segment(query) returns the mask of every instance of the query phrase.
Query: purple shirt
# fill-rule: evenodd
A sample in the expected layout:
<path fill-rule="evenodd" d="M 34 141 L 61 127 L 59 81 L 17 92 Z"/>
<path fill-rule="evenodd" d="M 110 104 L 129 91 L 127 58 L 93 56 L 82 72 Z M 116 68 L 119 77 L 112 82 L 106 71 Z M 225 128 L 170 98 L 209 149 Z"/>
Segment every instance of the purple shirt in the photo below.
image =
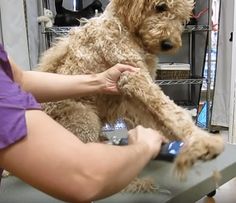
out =
<path fill-rule="evenodd" d="M 40 109 L 40 106 L 32 95 L 22 90 L 18 84 L 13 81 L 13 75 L 9 61 L 6 53 L 0 43 L 0 149 L 5 148 L 26 136 L 27 132 L 26 122 L 25 117 L 25 111 L 28 109 Z M 0 175 L 1 178 L 1 172 Z"/>

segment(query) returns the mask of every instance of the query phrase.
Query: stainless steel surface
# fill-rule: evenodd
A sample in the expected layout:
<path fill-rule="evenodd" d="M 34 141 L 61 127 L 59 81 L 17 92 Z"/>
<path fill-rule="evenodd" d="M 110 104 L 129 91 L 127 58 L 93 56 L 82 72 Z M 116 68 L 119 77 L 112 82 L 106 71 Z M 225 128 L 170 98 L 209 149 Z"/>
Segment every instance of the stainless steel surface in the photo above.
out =
<path fill-rule="evenodd" d="M 142 176 L 146 176 L 153 177 L 155 182 L 160 188 L 164 190 L 168 190 L 170 194 L 166 193 L 146 194 L 131 194 L 119 193 L 103 200 L 97 201 L 95 202 L 100 203 L 164 203 L 192 203 L 200 199 L 217 188 L 213 176 L 213 172 L 217 170 L 221 172 L 222 178 L 218 184 L 221 185 L 230 180 L 236 176 L 236 157 L 231 155 L 236 153 L 236 145 L 227 145 L 225 150 L 219 157 L 214 160 L 207 162 L 203 163 L 201 162 L 197 163 L 189 173 L 186 182 L 181 181 L 176 178 L 173 174 L 173 163 L 157 161 L 152 161 L 145 169 L 142 174 Z"/>
<path fill-rule="evenodd" d="M 222 154 L 214 160 L 204 163 L 200 162 L 195 165 L 189 173 L 186 182 L 182 182 L 173 176 L 173 163 L 158 161 L 151 161 L 143 171 L 141 176 L 147 176 L 152 177 L 155 182 L 162 190 L 166 190 L 170 192 L 151 194 L 131 194 L 119 193 L 108 198 L 95 202 L 100 203 L 171 203 L 191 203 L 197 201 L 216 188 L 214 180 L 212 176 L 214 170 L 221 172 L 222 178 L 219 183 L 220 186 L 236 176 L 236 157 L 231 155 L 236 154 L 236 146 L 228 144 Z M 23 203 L 27 202 L 34 203 L 39 203 L 43 202 L 50 203 L 58 203 L 62 202 L 51 197 L 33 188 L 15 177 L 8 177 L 10 178 L 3 179 L 0 190 L 0 202 L 5 203 Z"/>

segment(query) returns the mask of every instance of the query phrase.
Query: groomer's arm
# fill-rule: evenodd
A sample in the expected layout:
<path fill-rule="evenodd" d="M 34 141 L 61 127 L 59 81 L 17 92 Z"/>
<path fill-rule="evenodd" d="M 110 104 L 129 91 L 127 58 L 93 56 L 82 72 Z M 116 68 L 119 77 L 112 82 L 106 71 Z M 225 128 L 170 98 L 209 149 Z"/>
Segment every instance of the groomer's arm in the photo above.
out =
<path fill-rule="evenodd" d="M 137 70 L 133 67 L 128 65 L 118 64 L 114 66 L 106 71 L 98 74 L 86 75 L 64 75 L 34 71 L 24 71 L 20 68 L 11 60 L 10 61 L 14 76 L 14 80 L 21 85 L 24 90 L 32 93 L 39 102 L 57 101 L 60 100 L 74 97 L 78 97 L 98 93 L 117 93 L 116 84 L 113 80 L 119 78 L 121 72 L 128 71 L 133 72 Z"/>
<path fill-rule="evenodd" d="M 129 145 L 121 147 L 95 143 L 84 144 L 78 138 L 58 124 L 43 112 L 38 110 L 31 110 L 26 112 L 27 132 L 27 136 L 16 143 L 0 151 L 0 166 L 3 167 L 26 182 L 46 193 L 67 202 L 88 202 L 106 197 L 119 191 L 131 182 L 140 172 L 150 159 L 159 153 L 161 143 L 163 138 L 156 131 L 139 127 L 129 132 L 130 136 Z M 39 122 L 42 127 L 39 127 Z"/>

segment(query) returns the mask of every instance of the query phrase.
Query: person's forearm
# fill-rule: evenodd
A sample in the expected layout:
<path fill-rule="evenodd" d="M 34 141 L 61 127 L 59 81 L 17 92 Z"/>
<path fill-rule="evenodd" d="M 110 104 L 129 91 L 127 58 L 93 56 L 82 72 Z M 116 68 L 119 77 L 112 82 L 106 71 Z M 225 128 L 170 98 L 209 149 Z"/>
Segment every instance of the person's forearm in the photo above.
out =
<path fill-rule="evenodd" d="M 24 71 L 19 67 L 9 58 L 13 73 L 14 81 L 20 84 L 20 85 L 25 91 L 30 92 L 34 95 L 39 102 L 43 102 L 56 101 L 69 98 L 82 96 L 92 94 L 103 91 L 106 85 L 104 78 L 101 77 L 101 74 L 85 75 L 63 75 L 51 73 L 35 71 Z"/>
<path fill-rule="evenodd" d="M 126 71 L 131 72 L 135 72 L 139 70 L 128 65 L 121 64 L 117 64 L 105 71 L 100 73 L 95 74 L 79 75 L 66 75 L 43 72 L 29 71 L 24 71 L 19 67 L 10 59 L 9 60 L 12 68 L 14 81 L 18 83 L 24 90 L 32 93 L 40 103 L 41 102 L 57 101 L 59 100 L 84 96 L 97 93 L 110 94 L 116 94 L 120 92 L 117 86 L 117 82 L 119 79 L 121 73 Z"/>
<path fill-rule="evenodd" d="M 64 201 L 69 202 L 87 202 L 99 199 L 117 192 L 127 185 L 142 169 L 152 157 L 153 153 L 149 145 L 142 142 L 122 147 L 117 147 L 109 145 L 94 143 L 84 144 L 76 137 L 59 125 L 43 112 L 36 110 L 26 111 L 27 132 L 27 137 L 18 142 L 11 147 L 5 149 L 0 152 L 0 165 L 36 188 Z M 39 121 L 44 128 L 38 128 Z M 23 157 L 24 161 L 20 165 L 19 162 Z"/>
<path fill-rule="evenodd" d="M 125 146 L 119 147 L 119 151 L 115 146 L 109 146 L 104 147 L 104 145 L 91 143 L 87 144 L 88 150 L 90 153 L 90 159 L 87 164 L 92 163 L 92 165 L 87 167 L 96 178 L 97 179 L 101 180 L 100 187 L 98 187 L 99 190 L 96 195 L 90 200 L 95 200 L 103 198 L 114 193 L 118 192 L 131 182 L 135 177 L 137 177 L 140 172 L 144 167 L 151 159 L 152 155 L 153 155 L 148 147 L 145 143 L 134 144 L 129 146 Z"/>
<path fill-rule="evenodd" d="M 31 92 L 36 98 L 40 102 L 56 101 L 73 97 L 77 97 L 96 93 L 100 91 L 104 86 L 97 74 L 91 75 L 62 75 L 50 73 L 30 71 L 24 71 L 21 82 L 22 88 L 26 91 Z"/>

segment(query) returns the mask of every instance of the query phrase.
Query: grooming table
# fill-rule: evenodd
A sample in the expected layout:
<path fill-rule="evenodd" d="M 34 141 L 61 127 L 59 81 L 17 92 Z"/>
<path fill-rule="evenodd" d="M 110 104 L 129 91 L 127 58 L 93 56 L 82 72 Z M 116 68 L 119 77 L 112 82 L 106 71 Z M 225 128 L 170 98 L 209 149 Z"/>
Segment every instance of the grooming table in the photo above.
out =
<path fill-rule="evenodd" d="M 153 177 L 154 181 L 159 185 L 161 190 L 168 190 L 169 192 L 162 192 L 154 194 L 135 194 L 119 193 L 105 199 L 95 202 L 98 203 L 193 203 L 216 189 L 215 183 L 212 177 L 213 171 L 217 170 L 221 172 L 222 178 L 219 183 L 220 186 L 236 176 L 236 145 L 227 144 L 224 152 L 214 160 L 203 163 L 198 161 L 188 174 L 187 181 L 182 182 L 173 176 L 173 164 L 168 162 L 158 161 L 151 161 L 141 174 L 143 176 L 149 176 Z M 27 202 L 34 203 L 39 203 L 43 202 L 50 203 L 59 203 L 60 201 L 50 197 L 31 187 L 15 177 L 3 178 L 0 190 L 0 203 L 23 203 Z"/>

